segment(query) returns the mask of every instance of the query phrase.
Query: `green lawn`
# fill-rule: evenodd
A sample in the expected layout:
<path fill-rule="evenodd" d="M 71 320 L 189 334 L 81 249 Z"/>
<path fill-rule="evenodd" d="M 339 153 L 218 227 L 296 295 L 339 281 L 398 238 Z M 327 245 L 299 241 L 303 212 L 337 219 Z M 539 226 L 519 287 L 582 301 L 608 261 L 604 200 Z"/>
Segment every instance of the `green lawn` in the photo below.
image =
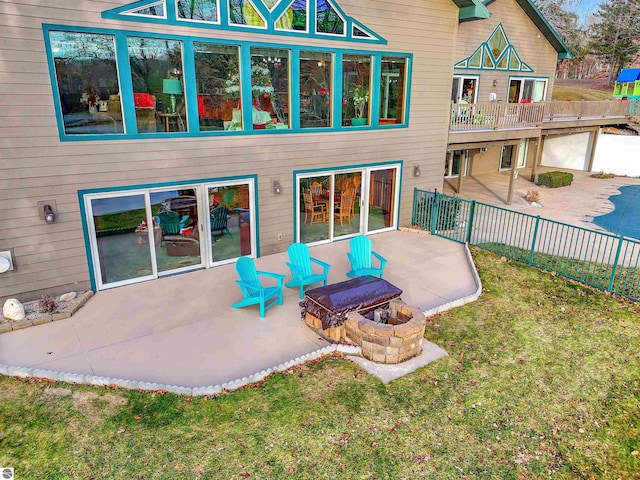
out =
<path fill-rule="evenodd" d="M 613 87 L 607 90 L 601 89 L 590 88 L 587 86 L 577 86 L 561 85 L 555 84 L 553 90 L 553 100 L 586 100 L 590 101 L 613 100 Z"/>
<path fill-rule="evenodd" d="M 243 479 L 421 479 L 633 479 L 640 473 L 640 307 L 513 262 L 502 262 L 494 254 L 473 250 L 486 292 L 477 302 L 436 317 L 427 329 L 426 338 L 446 348 L 451 355 L 387 386 L 337 355 L 271 377 L 261 384 L 217 398 L 193 398 L 0 377 L 0 466 L 14 466 L 19 479 Z"/>

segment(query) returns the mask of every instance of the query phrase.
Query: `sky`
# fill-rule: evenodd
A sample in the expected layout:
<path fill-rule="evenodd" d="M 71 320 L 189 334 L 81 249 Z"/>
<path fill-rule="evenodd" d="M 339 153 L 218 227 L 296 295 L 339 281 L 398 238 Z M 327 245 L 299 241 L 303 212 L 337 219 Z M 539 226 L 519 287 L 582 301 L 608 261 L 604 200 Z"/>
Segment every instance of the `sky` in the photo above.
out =
<path fill-rule="evenodd" d="M 604 0 L 582 0 L 576 10 L 581 20 L 584 20 L 587 15 L 592 14 L 596 11 L 598 4 Z"/>

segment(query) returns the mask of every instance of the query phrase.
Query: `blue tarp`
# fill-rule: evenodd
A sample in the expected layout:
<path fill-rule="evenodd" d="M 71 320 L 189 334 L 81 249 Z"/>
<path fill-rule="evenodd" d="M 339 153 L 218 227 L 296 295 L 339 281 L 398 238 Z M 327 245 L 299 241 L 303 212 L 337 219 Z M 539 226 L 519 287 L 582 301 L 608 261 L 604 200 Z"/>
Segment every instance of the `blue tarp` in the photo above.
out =
<path fill-rule="evenodd" d="M 630 186 L 625 186 L 620 188 L 620 195 L 615 195 L 608 198 L 615 206 L 614 210 L 604 215 L 600 216 L 594 218 L 593 222 L 598 225 L 614 233 L 640 240 L 640 185 L 634 185 Z"/>
<path fill-rule="evenodd" d="M 378 308 L 386 308 L 390 300 L 401 296 L 402 290 L 396 287 L 385 280 L 371 276 L 363 276 L 339 283 L 313 289 L 306 291 L 304 300 L 300 303 L 302 318 L 308 312 L 322 321 L 323 329 L 341 326 L 349 313 L 355 311 L 364 316 Z"/>
<path fill-rule="evenodd" d="M 640 80 L 640 68 L 635 68 L 633 69 L 624 69 L 620 72 L 619 76 L 616 81 L 620 83 L 633 82 Z"/>

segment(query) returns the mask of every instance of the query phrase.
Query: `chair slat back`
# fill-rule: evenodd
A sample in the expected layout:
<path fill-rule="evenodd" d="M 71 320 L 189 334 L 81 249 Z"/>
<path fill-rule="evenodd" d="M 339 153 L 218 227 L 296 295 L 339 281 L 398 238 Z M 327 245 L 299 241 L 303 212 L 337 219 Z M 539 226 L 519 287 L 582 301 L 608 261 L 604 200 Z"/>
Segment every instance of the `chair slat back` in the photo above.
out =
<path fill-rule="evenodd" d="M 341 214 L 350 212 L 353 204 L 353 194 L 349 191 L 343 192 L 340 198 L 340 212 Z"/>
<path fill-rule="evenodd" d="M 236 269 L 239 276 L 242 281 L 250 285 L 254 285 L 257 290 L 261 289 L 262 287 L 260 283 L 253 258 L 249 257 L 240 257 L 236 263 Z"/>
<path fill-rule="evenodd" d="M 311 192 L 307 193 L 303 193 L 303 198 L 306 212 L 312 213 L 314 205 L 313 204 L 313 200 Z"/>
<path fill-rule="evenodd" d="M 178 234 L 180 231 L 180 216 L 177 212 L 173 211 L 163 211 L 158 214 L 158 217 L 163 234 Z"/>
<path fill-rule="evenodd" d="M 356 236 L 350 240 L 350 248 L 352 256 L 356 263 L 355 268 L 372 268 L 372 242 L 368 237 L 362 236 Z"/>
<path fill-rule="evenodd" d="M 212 209 L 210 214 L 211 220 L 211 227 L 212 231 L 223 229 L 227 227 L 228 217 L 228 209 L 225 205 L 221 205 Z"/>
<path fill-rule="evenodd" d="M 311 193 L 314 195 L 321 195 L 322 193 L 322 184 L 321 184 L 317 182 L 313 182 L 310 186 Z"/>
<path fill-rule="evenodd" d="M 288 248 L 288 254 L 290 261 L 290 263 L 297 267 L 301 271 L 303 275 L 307 276 L 313 274 L 312 269 L 309 249 L 307 245 L 299 243 L 292 243 Z"/>

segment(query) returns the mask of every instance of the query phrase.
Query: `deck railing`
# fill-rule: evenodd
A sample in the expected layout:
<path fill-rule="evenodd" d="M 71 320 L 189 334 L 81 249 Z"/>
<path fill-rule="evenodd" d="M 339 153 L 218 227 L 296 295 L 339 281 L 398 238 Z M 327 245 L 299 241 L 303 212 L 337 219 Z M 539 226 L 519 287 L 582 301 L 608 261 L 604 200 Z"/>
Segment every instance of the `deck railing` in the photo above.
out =
<path fill-rule="evenodd" d="M 450 130 L 455 131 L 485 130 L 489 129 L 493 130 L 509 128 L 527 128 L 540 126 L 545 122 L 566 119 L 606 118 L 610 117 L 621 118 L 629 118 L 640 114 L 640 102 L 634 101 L 606 100 L 608 101 L 557 101 L 526 103 L 512 103 L 496 102 L 469 104 L 465 103 L 452 103 Z"/>
<path fill-rule="evenodd" d="M 415 189 L 412 224 L 439 236 L 463 243 L 467 243 L 526 264 L 549 271 L 605 291 L 623 296 L 640 302 L 640 241 L 629 238 L 587 229 L 482 203 L 422 190 Z"/>

